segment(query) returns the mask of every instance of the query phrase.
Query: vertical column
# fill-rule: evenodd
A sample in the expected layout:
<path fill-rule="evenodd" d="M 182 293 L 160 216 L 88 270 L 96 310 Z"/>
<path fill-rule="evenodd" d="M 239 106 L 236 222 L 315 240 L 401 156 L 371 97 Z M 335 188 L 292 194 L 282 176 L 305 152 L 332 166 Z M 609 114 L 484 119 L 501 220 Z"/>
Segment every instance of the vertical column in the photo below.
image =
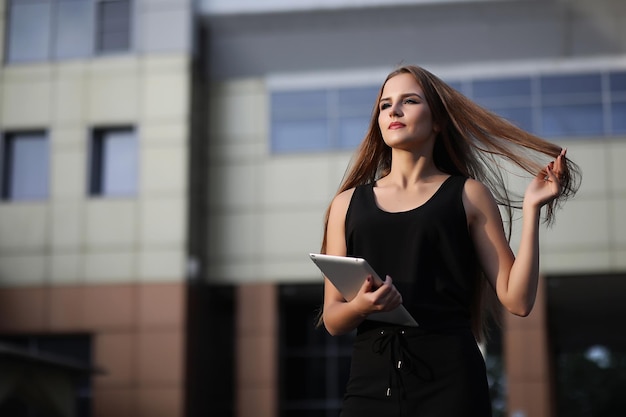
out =
<path fill-rule="evenodd" d="M 236 342 L 236 413 L 237 417 L 275 417 L 278 413 L 277 396 L 278 388 L 278 364 L 277 360 L 278 342 L 278 309 L 277 290 L 275 284 L 267 284 L 244 284 L 237 289 Z"/>
<path fill-rule="evenodd" d="M 545 279 L 541 277 L 536 301 L 534 309 L 529 316 L 524 318 L 505 313 L 504 326 L 504 352 L 508 391 L 508 415 L 512 417 L 553 417 L 555 399 L 553 393 L 552 379 L 553 372 L 549 347 L 546 302 Z"/>

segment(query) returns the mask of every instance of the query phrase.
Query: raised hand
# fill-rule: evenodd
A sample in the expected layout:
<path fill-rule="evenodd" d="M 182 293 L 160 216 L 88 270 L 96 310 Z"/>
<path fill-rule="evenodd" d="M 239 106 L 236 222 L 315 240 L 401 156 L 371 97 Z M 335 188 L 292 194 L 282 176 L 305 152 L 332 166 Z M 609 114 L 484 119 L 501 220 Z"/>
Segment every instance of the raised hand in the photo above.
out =
<path fill-rule="evenodd" d="M 563 148 L 555 161 L 550 162 L 545 169 L 538 173 L 537 175 L 527 187 L 524 198 L 524 206 L 539 208 L 555 199 L 561 193 L 561 186 L 560 179 L 565 168 L 565 157 L 567 149 Z"/>

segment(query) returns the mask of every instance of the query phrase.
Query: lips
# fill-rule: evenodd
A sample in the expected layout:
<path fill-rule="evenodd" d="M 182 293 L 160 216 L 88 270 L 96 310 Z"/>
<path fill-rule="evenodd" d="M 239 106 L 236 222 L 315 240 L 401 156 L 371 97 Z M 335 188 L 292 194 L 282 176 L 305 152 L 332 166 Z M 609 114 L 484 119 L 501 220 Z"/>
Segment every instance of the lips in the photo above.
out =
<path fill-rule="evenodd" d="M 399 129 L 406 126 L 402 123 L 398 122 L 391 122 L 393 123 L 389 124 L 388 129 L 391 130 Z"/>

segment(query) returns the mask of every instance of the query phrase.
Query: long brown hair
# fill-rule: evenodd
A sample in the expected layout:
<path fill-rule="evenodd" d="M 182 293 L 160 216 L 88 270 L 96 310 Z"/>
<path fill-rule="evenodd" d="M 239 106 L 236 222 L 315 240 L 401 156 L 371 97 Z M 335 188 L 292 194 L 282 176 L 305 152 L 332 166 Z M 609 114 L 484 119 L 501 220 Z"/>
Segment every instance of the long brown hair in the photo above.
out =
<path fill-rule="evenodd" d="M 510 239 L 514 209 L 520 208 L 523 197 L 514 195 L 507 189 L 505 163 L 511 164 L 532 177 L 545 170 L 547 163 L 559 155 L 563 148 L 527 132 L 475 103 L 423 68 L 416 66 L 402 66 L 389 74 L 380 88 L 372 113 L 368 130 L 347 171 L 338 190 L 337 194 L 362 184 L 370 183 L 388 174 L 391 168 L 391 148 L 384 143 L 378 121 L 380 100 L 384 86 L 389 79 L 401 74 L 411 74 L 423 90 L 427 102 L 431 110 L 434 125 L 440 127 L 433 151 L 434 163 L 439 170 L 451 175 L 460 175 L 480 181 L 488 187 L 505 213 L 508 226 L 508 235 Z M 561 190 L 557 198 L 547 205 L 545 220 L 548 224 L 553 222 L 556 208 L 576 193 L 580 183 L 580 171 L 577 165 L 565 158 L 564 168 L 560 178 Z M 486 280 L 482 279 L 472 305 L 473 329 L 477 340 L 483 339 L 486 319 L 485 309 L 493 311 L 496 301 L 494 291 L 486 291 Z M 321 252 L 326 252 L 327 228 L 330 206 L 325 213 L 324 231 Z"/>

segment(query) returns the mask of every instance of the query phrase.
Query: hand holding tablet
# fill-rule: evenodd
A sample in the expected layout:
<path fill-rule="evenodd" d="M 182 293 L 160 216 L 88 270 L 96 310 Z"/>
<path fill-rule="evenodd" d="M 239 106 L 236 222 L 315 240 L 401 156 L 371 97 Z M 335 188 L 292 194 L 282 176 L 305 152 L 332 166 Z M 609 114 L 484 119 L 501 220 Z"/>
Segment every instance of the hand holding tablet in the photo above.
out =
<path fill-rule="evenodd" d="M 374 286 L 377 287 L 384 283 L 365 259 L 359 258 L 329 255 L 310 253 L 310 258 L 337 289 L 342 294 L 345 299 L 349 301 L 355 297 L 368 275 L 372 275 Z M 388 312 L 379 312 L 370 314 L 367 319 L 414 327 L 419 325 L 406 309 L 402 305 L 397 308 Z"/>

